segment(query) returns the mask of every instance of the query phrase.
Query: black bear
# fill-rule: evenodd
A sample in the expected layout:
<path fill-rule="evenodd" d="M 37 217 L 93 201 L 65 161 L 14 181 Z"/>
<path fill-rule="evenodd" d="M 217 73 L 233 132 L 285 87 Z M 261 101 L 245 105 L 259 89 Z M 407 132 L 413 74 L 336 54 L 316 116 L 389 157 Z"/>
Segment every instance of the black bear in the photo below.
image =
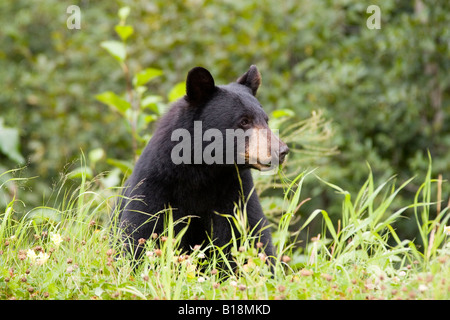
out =
<path fill-rule="evenodd" d="M 188 74 L 186 82 L 186 95 L 174 103 L 167 113 L 162 117 L 154 134 L 135 165 L 134 171 L 125 184 L 124 198 L 119 219 L 124 235 L 130 239 L 132 251 L 136 255 L 140 254 L 139 238 L 147 239 L 154 233 L 161 234 L 164 230 L 165 215 L 170 211 L 175 221 L 191 216 L 189 225 L 182 238 L 180 245 L 182 249 L 188 250 L 198 244 L 207 243 L 211 239 L 216 246 L 225 246 L 232 238 L 232 225 L 224 215 L 233 215 L 236 204 L 243 198 L 246 202 L 246 211 L 249 228 L 262 244 L 266 255 L 273 256 L 274 252 L 267 220 L 263 213 L 257 194 L 253 192 L 254 186 L 250 169 L 267 170 L 282 163 L 289 149 L 268 127 L 268 117 L 255 96 L 261 82 L 261 76 L 256 66 L 251 66 L 249 70 L 235 82 L 221 86 L 216 86 L 213 78 L 208 70 L 200 67 L 193 68 Z M 187 225 L 179 222 L 175 227 L 175 234 Z"/>

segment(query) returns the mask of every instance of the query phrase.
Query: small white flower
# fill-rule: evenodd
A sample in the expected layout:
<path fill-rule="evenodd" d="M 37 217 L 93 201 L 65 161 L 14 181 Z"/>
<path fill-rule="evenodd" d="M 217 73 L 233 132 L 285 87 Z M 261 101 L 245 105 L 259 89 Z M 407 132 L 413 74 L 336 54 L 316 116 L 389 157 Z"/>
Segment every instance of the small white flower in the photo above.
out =
<path fill-rule="evenodd" d="M 401 277 L 404 277 L 406 274 L 406 272 L 402 270 L 403 271 L 400 271 L 398 275 Z"/>
<path fill-rule="evenodd" d="M 42 252 L 40 252 L 37 257 L 36 260 L 36 264 L 38 265 L 42 265 L 46 263 L 50 256 L 49 254 Z"/>
<path fill-rule="evenodd" d="M 365 283 L 364 285 L 367 290 L 374 290 L 376 287 L 376 285 L 371 283 Z"/>
<path fill-rule="evenodd" d="M 428 290 L 428 287 L 426 285 L 422 284 L 421 283 L 418 288 L 420 292 L 424 292 Z"/>
<path fill-rule="evenodd" d="M 149 276 L 148 273 L 141 273 L 141 278 L 146 282 L 150 281 L 149 280 Z"/>
<path fill-rule="evenodd" d="M 51 256 L 48 254 L 43 252 L 39 252 L 39 253 L 37 256 L 34 250 L 30 249 L 27 252 L 27 256 L 30 260 L 32 264 L 41 265 L 45 264 L 49 258 Z"/>
<path fill-rule="evenodd" d="M 198 255 L 198 258 L 202 259 L 205 258 L 205 254 L 202 252 L 201 251 Z"/>
<path fill-rule="evenodd" d="M 27 252 L 27 256 L 31 261 L 33 263 L 36 261 L 37 255 L 36 255 L 34 250 L 30 249 L 28 249 Z"/>
<path fill-rule="evenodd" d="M 203 277 L 199 277 L 198 280 L 198 282 L 203 283 L 201 282 L 205 282 L 205 278 Z"/>
<path fill-rule="evenodd" d="M 450 236 L 450 226 L 445 226 L 444 229 L 444 233 L 449 236 Z"/>
<path fill-rule="evenodd" d="M 155 254 L 154 253 L 153 251 L 146 251 L 146 256 L 150 258 L 151 257 Z"/>
<path fill-rule="evenodd" d="M 58 247 L 63 241 L 62 237 L 57 233 L 52 233 L 51 236 L 51 241 Z"/>
<path fill-rule="evenodd" d="M 237 287 L 237 282 L 233 280 L 234 281 L 230 281 L 230 285 L 234 287 Z"/>

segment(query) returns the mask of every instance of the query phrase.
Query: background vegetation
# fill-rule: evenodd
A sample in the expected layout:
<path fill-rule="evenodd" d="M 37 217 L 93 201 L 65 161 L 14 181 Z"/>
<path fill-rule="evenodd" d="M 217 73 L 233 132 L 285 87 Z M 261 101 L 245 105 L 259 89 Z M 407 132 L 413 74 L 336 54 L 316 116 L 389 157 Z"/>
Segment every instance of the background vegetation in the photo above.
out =
<path fill-rule="evenodd" d="M 0 190 L 0 212 L 5 211 L 15 199 L 21 199 L 12 212 L 16 218 L 24 217 L 34 207 L 44 205 L 59 207 L 63 201 L 59 187 L 61 180 L 69 188 L 76 188 L 81 172 L 92 177 L 108 171 L 93 182 L 100 188 L 119 186 L 123 176 L 151 135 L 155 122 L 173 98 L 178 96 L 188 69 L 198 65 L 208 68 L 220 84 L 233 81 L 255 63 L 262 73 L 263 81 L 258 97 L 285 139 L 297 150 L 289 159 L 285 172 L 291 179 L 307 168 L 317 168 L 314 174 L 356 195 L 370 172 L 381 182 L 395 175 L 392 185 L 401 185 L 412 176 L 417 176 L 397 194 L 386 216 L 411 203 L 426 175 L 429 164 L 428 150 L 433 160 L 431 176 L 444 181 L 439 188 L 434 183 L 430 188 L 434 201 L 442 200 L 444 209 L 449 198 L 448 175 L 450 171 L 450 4 L 445 1 L 432 0 L 398 1 L 240 1 L 81 1 L 81 30 L 69 30 L 66 26 L 68 1 L 47 0 L 37 1 L 18 0 L 0 2 L 1 39 L 0 56 L 0 172 L 26 165 L 24 169 L 1 175 L 0 185 L 8 181 Z M 317 208 L 325 209 L 334 223 L 341 219 L 342 205 L 336 190 L 314 179 L 304 181 L 303 196 L 311 199 L 296 209 L 300 220 L 291 220 L 292 230 L 297 230 Z M 265 210 L 277 225 L 281 219 L 283 194 L 271 187 L 281 182 L 257 177 Z M 416 239 L 420 245 L 425 246 L 412 210 L 406 210 L 404 219 L 397 219 L 395 227 L 400 238 Z M 381 30 L 371 30 L 366 27 L 367 7 L 375 3 L 381 8 Z M 314 220 L 300 237 L 307 240 L 321 231 L 322 225 Z M 127 57 L 116 58 L 110 41 L 123 44 Z M 81 153 L 86 155 L 88 171 L 78 171 Z M 126 28 L 116 29 L 117 25 L 132 27 L 132 33 L 126 36 Z M 440 210 L 429 210 L 430 219 L 436 218 Z M 131 10 L 118 15 L 118 9 L 126 6 Z"/>

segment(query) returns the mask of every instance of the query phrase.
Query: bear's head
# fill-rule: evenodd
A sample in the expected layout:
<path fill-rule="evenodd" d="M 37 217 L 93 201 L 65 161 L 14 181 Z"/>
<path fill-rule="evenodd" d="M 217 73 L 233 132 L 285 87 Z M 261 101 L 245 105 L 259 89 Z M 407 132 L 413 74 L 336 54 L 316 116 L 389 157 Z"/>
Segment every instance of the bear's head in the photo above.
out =
<path fill-rule="evenodd" d="M 277 137 L 268 125 L 268 117 L 255 95 L 261 83 L 261 76 L 256 66 L 251 66 L 248 71 L 234 82 L 227 85 L 216 86 L 213 78 L 209 71 L 201 67 L 193 68 L 188 74 L 186 82 L 186 92 L 184 109 L 191 115 L 190 120 L 194 125 L 188 129 L 184 128 L 172 135 L 172 141 L 183 139 L 182 143 L 174 147 L 172 151 L 172 159 L 175 164 L 191 162 L 195 164 L 207 164 L 232 165 L 236 164 L 246 167 L 251 167 L 264 171 L 275 168 L 284 161 L 289 149 L 286 144 Z M 188 140 L 185 135 L 191 135 Z"/>

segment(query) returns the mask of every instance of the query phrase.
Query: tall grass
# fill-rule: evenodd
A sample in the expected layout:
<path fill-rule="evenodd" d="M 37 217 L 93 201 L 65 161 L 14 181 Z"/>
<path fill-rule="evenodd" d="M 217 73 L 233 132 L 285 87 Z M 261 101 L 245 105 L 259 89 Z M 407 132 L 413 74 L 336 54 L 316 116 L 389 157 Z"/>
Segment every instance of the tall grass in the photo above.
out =
<path fill-rule="evenodd" d="M 234 234 L 230 245 L 232 266 L 226 247 L 216 247 L 212 242 L 197 246 L 190 252 L 182 252 L 178 247 L 182 233 L 174 234 L 172 214 L 167 215 L 166 230 L 140 242 L 144 250 L 144 256 L 140 264 L 134 265 L 131 258 L 123 253 L 123 241 L 108 216 L 113 204 L 117 199 L 117 190 L 101 189 L 81 171 L 77 188 L 69 192 L 64 179 L 56 192 L 61 198 L 57 207 L 43 206 L 31 209 L 18 218 L 17 212 L 25 205 L 15 198 L 6 203 L 0 215 L 0 299 L 331 299 L 448 299 L 450 286 L 450 248 L 447 224 L 450 217 L 449 208 L 441 199 L 442 179 L 431 179 L 431 159 L 427 174 L 410 205 L 397 209 L 394 204 L 397 195 L 409 184 L 409 180 L 397 187 L 394 178 L 377 185 L 371 172 L 358 193 L 353 195 L 334 184 L 325 181 L 311 172 L 303 172 L 291 181 L 284 180 L 285 210 L 278 224 L 274 229 L 274 239 L 277 249 L 272 270 L 267 263 L 267 258 L 257 250 L 258 240 L 246 226 L 246 198 L 236 205 L 235 214 L 228 219 L 244 237 Z M 308 199 L 303 196 L 302 186 L 305 179 L 314 179 L 319 183 L 323 183 L 342 196 L 342 209 L 338 217 L 331 216 L 326 209 L 315 209 L 300 227 L 293 231 L 292 222 L 300 208 Z M 396 232 L 395 222 L 405 218 L 416 220 L 422 247 L 418 246 L 415 239 L 401 239 Z M 318 219 L 322 222 L 322 230 L 302 247 L 296 245 L 296 235 L 307 231 L 311 222 Z M 437 189 L 438 195 L 432 193 Z"/>

